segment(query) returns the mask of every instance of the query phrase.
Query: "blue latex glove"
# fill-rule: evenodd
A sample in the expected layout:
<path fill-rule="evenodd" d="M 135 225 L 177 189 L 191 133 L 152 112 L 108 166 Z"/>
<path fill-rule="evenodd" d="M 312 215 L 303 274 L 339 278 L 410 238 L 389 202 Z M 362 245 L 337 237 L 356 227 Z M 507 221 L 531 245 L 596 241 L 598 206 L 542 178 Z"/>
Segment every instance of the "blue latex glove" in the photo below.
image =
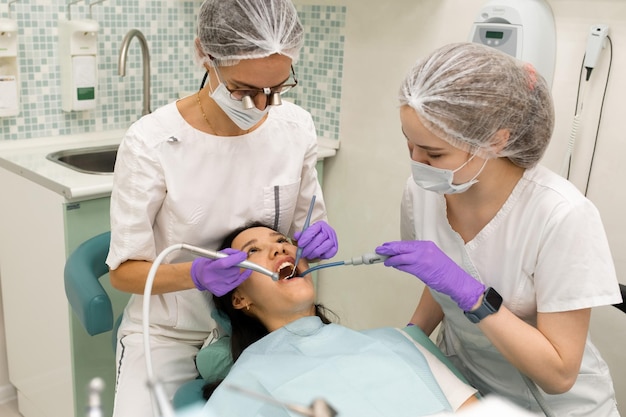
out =
<path fill-rule="evenodd" d="M 191 272 L 191 276 L 196 288 L 202 291 L 208 291 L 219 297 L 233 290 L 249 277 L 252 271 L 240 268 L 236 265 L 247 259 L 247 253 L 230 248 L 227 248 L 220 252 L 230 255 L 228 257 L 217 259 L 212 259 L 201 257 L 196 258 L 192 263 Z"/>
<path fill-rule="evenodd" d="M 377 254 L 389 256 L 383 264 L 414 275 L 424 282 L 428 287 L 451 297 L 463 311 L 470 311 L 485 291 L 485 286 L 466 272 L 452 260 L 434 243 L 430 241 L 397 241 L 385 243 L 375 249 Z"/>
<path fill-rule="evenodd" d="M 294 238 L 297 242 L 299 248 L 302 248 L 302 257 L 309 259 L 329 259 L 336 255 L 338 248 L 337 237 L 335 231 L 329 224 L 324 221 L 318 221 L 303 231 L 294 233 Z"/>

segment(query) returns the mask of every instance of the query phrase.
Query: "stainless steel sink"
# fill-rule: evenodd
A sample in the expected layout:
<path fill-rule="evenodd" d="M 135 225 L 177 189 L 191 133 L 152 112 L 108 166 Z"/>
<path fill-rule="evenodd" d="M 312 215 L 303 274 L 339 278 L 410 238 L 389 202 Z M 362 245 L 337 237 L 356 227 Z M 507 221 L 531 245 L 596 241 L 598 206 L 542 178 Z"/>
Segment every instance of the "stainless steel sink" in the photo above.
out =
<path fill-rule="evenodd" d="M 107 146 L 79 148 L 63 150 L 51 153 L 47 155 L 47 159 L 60 164 L 76 171 L 91 174 L 111 174 L 113 173 L 118 147 L 120 145 L 109 145 Z"/>

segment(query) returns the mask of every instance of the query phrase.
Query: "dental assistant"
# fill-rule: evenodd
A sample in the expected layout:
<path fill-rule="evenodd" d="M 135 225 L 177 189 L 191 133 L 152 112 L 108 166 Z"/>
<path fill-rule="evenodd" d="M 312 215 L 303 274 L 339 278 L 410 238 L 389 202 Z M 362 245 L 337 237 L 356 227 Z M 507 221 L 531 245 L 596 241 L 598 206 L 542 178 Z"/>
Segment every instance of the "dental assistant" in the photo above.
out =
<path fill-rule="evenodd" d="M 407 182 L 402 202 L 401 231 L 402 241 L 385 243 L 377 248 L 377 253 L 390 256 L 384 264 L 412 274 L 427 284 L 411 321 L 429 335 L 441 323 L 437 344 L 482 394 L 497 393 L 532 411 L 541 412 L 537 401 L 543 401 L 555 416 L 619 416 L 608 366 L 588 337 L 591 308 L 621 302 L 615 269 L 598 209 L 569 182 L 539 164 L 552 134 L 554 119 L 553 103 L 546 82 L 532 67 L 494 49 L 473 43 L 461 43 L 443 46 L 415 63 L 400 88 L 400 119 L 411 159 L 412 176 Z M 531 392 L 538 386 L 538 400 Z"/>
<path fill-rule="evenodd" d="M 118 150 L 111 201 L 111 245 L 107 260 L 113 287 L 133 294 L 124 312 L 117 343 L 117 377 L 114 417 L 153 416 L 146 375 L 142 329 L 143 319 L 150 320 L 152 357 L 155 372 L 170 399 L 181 384 L 198 376 L 194 358 L 205 340 L 219 336 L 219 328 L 210 318 L 213 307 L 211 292 L 224 286 L 216 276 L 205 272 L 204 258 L 195 259 L 185 251 L 173 252 L 158 269 L 152 291 L 150 318 L 142 317 L 143 291 L 148 272 L 156 256 L 170 245 L 183 243 L 215 250 L 232 229 L 251 219 L 267 222 L 286 235 L 299 237 L 305 256 L 322 259 L 333 257 L 337 250 L 335 232 L 326 222 L 326 210 L 316 171 L 317 137 L 311 115 L 303 109 L 281 99 L 281 95 L 298 84 L 294 65 L 303 44 L 303 29 L 291 0 L 206 0 L 200 7 L 197 21 L 196 56 L 206 72 L 206 81 L 197 93 L 167 105 L 143 117 L 129 128 Z M 235 281 L 227 285 L 236 285 L 249 276 L 250 271 L 241 272 L 235 265 L 246 258 L 246 253 L 231 251 L 228 258 Z M 300 234 L 313 195 L 316 199 L 311 218 L 312 226 Z"/>

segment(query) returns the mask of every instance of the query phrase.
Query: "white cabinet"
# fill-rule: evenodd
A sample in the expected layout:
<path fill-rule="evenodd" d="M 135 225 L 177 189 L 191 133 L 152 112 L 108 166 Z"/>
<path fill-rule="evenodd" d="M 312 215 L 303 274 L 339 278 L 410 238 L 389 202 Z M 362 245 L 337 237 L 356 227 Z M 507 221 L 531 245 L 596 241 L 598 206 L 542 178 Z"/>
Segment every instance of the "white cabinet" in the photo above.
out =
<path fill-rule="evenodd" d="M 87 383 L 95 376 L 103 377 L 107 383 L 104 398 L 109 416 L 113 397 L 115 365 L 110 332 L 93 337 L 88 335 L 70 311 L 64 291 L 63 272 L 66 257 L 75 247 L 88 238 L 109 229 L 109 197 L 68 203 L 64 197 L 12 172 L 0 168 L 0 182 L 5 193 L 0 209 L 0 280 L 2 287 L 10 381 L 17 389 L 19 410 L 24 417 L 67 417 L 84 415 Z M 129 296 L 114 292 L 114 307 L 118 315 Z"/>
<path fill-rule="evenodd" d="M 114 390 L 115 363 L 110 332 L 93 337 L 88 335 L 71 311 L 65 295 L 63 273 L 66 259 L 69 253 L 86 239 L 109 229 L 109 197 L 112 185 L 112 175 L 93 175 L 76 172 L 46 159 L 48 153 L 65 149 L 114 144 L 121 140 L 124 131 L 111 131 L 77 135 L 12 141 L 0 141 L 0 184 L 3 194 L 0 204 L 0 282 L 2 286 L 3 308 L 10 382 L 17 390 L 19 411 L 25 417 L 76 417 L 84 415 L 88 381 L 95 376 L 104 378 L 107 386 L 103 395 L 106 415 L 110 415 Z M 130 295 L 111 290 L 115 315 L 120 313 Z M 110 290 L 107 276 L 100 280 Z"/>

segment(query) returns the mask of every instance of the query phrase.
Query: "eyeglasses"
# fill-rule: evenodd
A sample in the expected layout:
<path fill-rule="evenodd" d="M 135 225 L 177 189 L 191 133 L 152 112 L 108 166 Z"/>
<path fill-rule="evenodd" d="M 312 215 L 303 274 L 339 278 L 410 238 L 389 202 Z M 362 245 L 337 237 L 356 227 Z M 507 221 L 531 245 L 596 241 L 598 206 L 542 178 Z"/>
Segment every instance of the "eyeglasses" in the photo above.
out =
<path fill-rule="evenodd" d="M 293 81 L 292 83 L 287 82 L 275 87 L 253 88 L 243 88 L 231 89 L 224 83 L 226 89 L 229 91 L 231 99 L 242 102 L 244 110 L 248 110 L 255 107 L 254 98 L 259 94 L 265 95 L 267 100 L 265 105 L 277 106 L 282 104 L 281 96 L 289 91 L 297 85 L 298 83 L 293 66 L 291 66 L 291 74 Z M 223 78 L 216 65 L 216 72 L 221 83 Z"/>

